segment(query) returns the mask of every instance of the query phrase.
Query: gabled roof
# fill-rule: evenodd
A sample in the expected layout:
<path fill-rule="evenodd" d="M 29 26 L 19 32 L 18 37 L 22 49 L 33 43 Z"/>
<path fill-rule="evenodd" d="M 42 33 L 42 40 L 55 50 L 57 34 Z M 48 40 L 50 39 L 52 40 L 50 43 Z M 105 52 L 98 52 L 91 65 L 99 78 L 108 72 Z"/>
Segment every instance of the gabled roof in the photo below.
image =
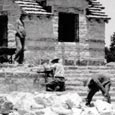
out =
<path fill-rule="evenodd" d="M 48 15 L 53 13 L 48 12 L 41 6 L 36 2 L 33 0 L 16 0 L 15 3 L 19 5 L 24 13 L 27 14 L 43 14 L 47 15 L 48 13 Z"/>
<path fill-rule="evenodd" d="M 92 18 L 101 19 L 99 18 L 103 19 L 108 20 L 111 18 L 107 16 L 109 15 L 106 15 L 104 9 L 106 8 L 104 7 L 103 7 L 101 3 L 96 0 L 87 0 L 89 5 L 88 6 L 87 10 L 86 11 L 86 15 L 88 18 Z"/>
<path fill-rule="evenodd" d="M 51 13 L 46 11 L 39 3 L 34 1 L 35 0 L 15 0 L 15 3 L 19 5 L 24 13 L 27 14 L 38 14 L 36 15 L 41 14 L 47 14 L 45 15 L 49 14 L 53 14 Z M 86 10 L 86 14 L 87 18 L 93 18 L 100 19 L 100 18 L 105 20 L 109 20 L 110 18 L 110 16 L 109 18 L 107 14 L 106 16 L 104 9 L 106 8 L 104 7 L 103 7 L 101 3 L 96 0 L 87 0 L 88 4 L 88 8 Z"/>

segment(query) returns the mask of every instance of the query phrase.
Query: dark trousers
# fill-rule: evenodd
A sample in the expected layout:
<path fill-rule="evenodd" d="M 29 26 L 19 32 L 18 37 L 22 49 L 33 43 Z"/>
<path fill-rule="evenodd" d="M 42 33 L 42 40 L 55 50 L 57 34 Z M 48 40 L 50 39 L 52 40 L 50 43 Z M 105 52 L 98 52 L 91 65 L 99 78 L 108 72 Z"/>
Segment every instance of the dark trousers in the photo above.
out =
<path fill-rule="evenodd" d="M 18 62 L 20 64 L 22 64 L 24 60 L 24 47 L 25 41 L 25 37 L 20 36 L 17 32 L 15 36 L 16 36 L 16 48 L 17 46 L 14 60 Z"/>
<path fill-rule="evenodd" d="M 89 91 L 86 99 L 86 105 L 89 105 L 92 100 L 93 97 L 96 93 L 97 92 L 100 90 L 101 90 L 103 95 L 104 95 L 104 93 L 100 87 L 99 84 L 98 84 L 92 79 L 89 84 L 88 87 L 89 87 Z M 111 84 L 109 81 L 108 83 L 103 85 L 104 88 L 108 95 L 103 97 L 107 98 L 106 99 L 108 103 L 111 103 L 111 101 L 109 93 L 110 88 Z"/>
<path fill-rule="evenodd" d="M 53 80 L 46 85 L 46 91 L 65 91 L 65 81 L 64 77 L 55 77 L 54 80 Z"/>

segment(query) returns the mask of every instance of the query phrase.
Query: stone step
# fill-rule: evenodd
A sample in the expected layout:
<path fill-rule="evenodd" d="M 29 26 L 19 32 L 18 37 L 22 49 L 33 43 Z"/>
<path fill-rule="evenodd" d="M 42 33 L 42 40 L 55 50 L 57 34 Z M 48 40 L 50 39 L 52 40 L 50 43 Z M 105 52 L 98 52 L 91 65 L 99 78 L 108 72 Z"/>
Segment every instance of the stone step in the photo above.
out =
<path fill-rule="evenodd" d="M 105 98 L 102 96 L 94 96 L 92 100 L 92 101 L 99 100 L 103 100 Z M 111 97 L 111 102 L 114 103 L 115 103 L 115 98 L 113 97 Z M 86 97 L 86 95 L 82 96 L 82 95 L 78 93 L 82 98 L 83 99 L 87 98 Z"/>
<path fill-rule="evenodd" d="M 82 89 L 84 88 L 78 88 L 70 87 L 66 86 L 66 90 L 69 91 L 76 91 L 80 93 L 87 94 L 87 92 L 86 88 Z M 114 95 L 114 90 L 110 89 L 110 93 L 113 97 Z M 102 92 L 98 93 L 98 95 L 102 94 L 100 93 Z"/>
<path fill-rule="evenodd" d="M 67 70 L 82 70 L 80 69 L 85 70 L 114 70 L 115 69 L 115 65 L 114 67 L 109 67 L 103 66 L 105 67 L 97 66 L 89 66 L 91 67 L 87 66 L 70 66 L 72 67 L 68 66 L 65 66 L 64 69 Z"/>
<path fill-rule="evenodd" d="M 115 66 L 108 66 L 104 65 L 106 66 L 67 66 L 63 67 L 66 69 L 64 70 L 70 70 L 68 71 L 73 70 L 114 70 L 115 68 Z M 14 68 L 17 66 L 15 64 L 11 64 L 5 63 L 7 64 L 0 64 L 0 68 Z M 39 66 L 27 65 L 19 65 L 24 67 L 25 67 L 25 66 L 29 68 L 39 68 Z"/>
<path fill-rule="evenodd" d="M 16 67 L 12 65 L 4 65 L 4 67 L 1 64 L 0 67 L 4 68 L 5 68 L 5 73 L 4 71 L 0 71 L 0 88 L 1 86 L 0 92 L 15 91 L 32 91 L 45 90 L 45 86 L 42 85 L 43 82 L 44 84 L 44 80 L 41 76 L 41 74 L 37 74 L 33 72 L 30 72 L 31 69 L 34 69 L 38 67 L 21 68 L 20 66 L 18 73 L 14 70 L 12 70 Z M 67 79 L 66 82 L 66 91 L 70 91 L 68 92 L 74 91 L 78 92 L 83 98 L 86 98 L 87 94 L 87 90 L 84 86 L 83 88 L 83 82 L 86 78 L 87 79 L 92 76 L 92 74 L 98 73 L 101 72 L 109 74 L 110 77 L 112 81 L 112 85 L 110 90 L 110 94 L 111 96 L 112 102 L 115 102 L 115 95 L 114 97 L 115 91 L 115 67 L 97 66 L 75 66 L 77 67 L 70 66 L 66 66 L 65 69 L 65 78 Z M 97 99 L 102 99 L 103 97 L 101 93 L 101 91 L 94 96 L 94 100 Z M 37 76 L 39 79 L 35 84 L 34 81 L 34 80 Z M 10 68 L 11 70 L 11 71 L 9 70 Z M 8 70 L 6 69 L 9 68 Z"/>
<path fill-rule="evenodd" d="M 114 74 L 115 72 L 114 70 L 84 70 L 80 69 L 82 70 L 65 70 L 65 72 L 66 74 L 71 73 L 75 74 L 76 73 L 80 73 L 78 74 L 83 73 L 97 73 L 102 72 Z"/>
<path fill-rule="evenodd" d="M 67 87 L 73 87 L 77 88 L 78 86 L 79 89 L 85 86 L 82 85 L 84 84 L 78 83 L 75 84 L 71 83 L 65 83 Z M 111 86 L 111 90 L 115 90 L 115 84 L 112 84 Z"/>
<path fill-rule="evenodd" d="M 80 91 L 78 90 L 82 91 L 85 91 L 85 86 L 84 88 L 83 83 L 78 83 L 68 82 L 70 83 L 66 83 L 66 88 L 69 90 L 75 90 Z M 115 82 L 114 84 L 112 83 L 111 87 L 110 92 L 114 92 L 115 94 Z"/>
<path fill-rule="evenodd" d="M 115 68 L 115 66 L 65 66 L 65 70 L 82 70 L 80 69 L 85 70 L 114 70 Z"/>
<path fill-rule="evenodd" d="M 98 99 L 99 100 L 103 100 L 104 98 L 102 94 L 100 93 L 102 92 L 97 92 L 94 96 L 92 100 L 93 101 Z M 85 92 L 80 92 L 76 91 L 81 97 L 83 99 L 85 99 L 87 96 L 87 92 L 83 93 Z M 111 98 L 112 103 L 115 103 L 115 96 L 113 94 L 112 96 L 110 92 Z M 70 93 L 74 92 L 71 90 L 67 92 L 72 92 Z M 75 90 L 73 91 L 75 92 Z M 67 90 L 66 89 L 66 91 L 67 91 Z"/>
<path fill-rule="evenodd" d="M 93 77 L 94 76 L 89 75 L 79 76 L 81 75 L 69 76 L 70 75 L 66 76 L 65 74 L 65 77 L 66 81 L 83 81 Z M 111 80 L 112 81 L 114 82 L 115 81 L 115 77 L 113 76 L 114 77 L 109 77 Z"/>
<path fill-rule="evenodd" d="M 114 68 L 113 70 L 109 69 L 111 70 L 106 69 L 108 70 L 99 70 L 101 69 L 95 70 L 86 70 L 82 69 L 84 70 L 80 69 L 82 70 L 65 70 L 65 73 L 69 74 L 67 73 L 74 73 L 72 74 L 77 73 L 97 73 L 102 72 L 114 74 L 115 72 Z"/>
<path fill-rule="evenodd" d="M 79 68 L 73 69 L 69 68 L 71 69 L 65 67 L 64 69 L 68 71 L 77 71 L 75 70 L 81 71 L 79 70 L 88 71 L 97 71 L 98 70 L 102 71 L 109 70 L 107 71 L 111 70 L 114 70 L 115 68 Z"/>
<path fill-rule="evenodd" d="M 66 82 L 65 80 L 66 84 L 72 84 L 76 85 L 74 84 L 79 85 L 83 85 L 83 81 L 88 79 L 84 78 L 71 78 L 73 79 L 68 78 L 70 79 L 66 78 Z M 112 86 L 115 86 L 115 78 L 111 78 L 111 82 Z"/>
<path fill-rule="evenodd" d="M 77 87 L 82 86 L 84 85 L 84 82 L 82 82 L 86 79 L 78 79 L 68 80 L 68 79 L 65 81 L 66 85 L 71 86 L 79 86 Z M 111 87 L 115 87 L 115 79 L 112 80 L 111 78 Z"/>
<path fill-rule="evenodd" d="M 115 66 L 109 66 L 103 65 L 105 66 L 65 66 L 65 69 L 71 70 L 82 69 L 91 69 L 89 70 L 97 69 L 101 69 L 99 70 L 104 69 L 102 70 L 107 69 L 115 69 Z"/>
<path fill-rule="evenodd" d="M 108 71 L 98 72 L 100 71 L 96 72 L 95 71 L 93 72 L 86 72 L 80 71 L 82 72 L 65 72 L 65 75 L 70 75 L 68 76 L 72 75 L 70 76 L 75 75 L 84 75 L 84 74 L 88 75 L 92 75 L 96 73 L 98 73 L 96 74 L 100 73 L 110 74 L 110 76 L 115 76 L 115 72 L 106 72 Z"/>

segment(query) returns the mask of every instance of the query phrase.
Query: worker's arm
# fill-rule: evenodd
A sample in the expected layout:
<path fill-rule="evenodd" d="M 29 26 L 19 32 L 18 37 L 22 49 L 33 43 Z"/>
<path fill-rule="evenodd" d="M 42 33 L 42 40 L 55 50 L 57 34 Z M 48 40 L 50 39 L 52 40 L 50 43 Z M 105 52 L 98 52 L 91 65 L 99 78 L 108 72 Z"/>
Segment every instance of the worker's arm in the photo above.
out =
<path fill-rule="evenodd" d="M 94 77 L 93 79 L 95 83 L 97 83 L 98 86 L 104 95 L 108 94 L 107 93 L 101 82 L 99 81 L 97 77 Z"/>
<path fill-rule="evenodd" d="M 18 19 L 15 24 L 15 28 L 16 32 L 20 34 L 19 25 L 19 24 L 20 23 Z"/>
<path fill-rule="evenodd" d="M 83 81 L 83 86 L 88 86 L 89 82 L 90 82 L 91 78 L 87 78 L 89 79 Z"/>

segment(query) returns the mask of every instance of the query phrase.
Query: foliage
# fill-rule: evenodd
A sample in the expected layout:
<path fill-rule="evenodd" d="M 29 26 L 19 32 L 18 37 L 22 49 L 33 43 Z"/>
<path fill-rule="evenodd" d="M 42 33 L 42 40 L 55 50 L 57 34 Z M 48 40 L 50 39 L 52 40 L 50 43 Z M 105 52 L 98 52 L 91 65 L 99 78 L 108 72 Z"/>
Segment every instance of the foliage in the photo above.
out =
<path fill-rule="evenodd" d="M 107 61 L 107 63 L 111 62 L 115 62 L 115 31 L 111 37 L 111 41 L 110 48 L 105 47 L 105 58 Z"/>
<path fill-rule="evenodd" d="M 115 50 L 115 32 L 114 32 L 111 38 L 111 41 L 110 50 L 113 51 L 114 54 Z"/>

